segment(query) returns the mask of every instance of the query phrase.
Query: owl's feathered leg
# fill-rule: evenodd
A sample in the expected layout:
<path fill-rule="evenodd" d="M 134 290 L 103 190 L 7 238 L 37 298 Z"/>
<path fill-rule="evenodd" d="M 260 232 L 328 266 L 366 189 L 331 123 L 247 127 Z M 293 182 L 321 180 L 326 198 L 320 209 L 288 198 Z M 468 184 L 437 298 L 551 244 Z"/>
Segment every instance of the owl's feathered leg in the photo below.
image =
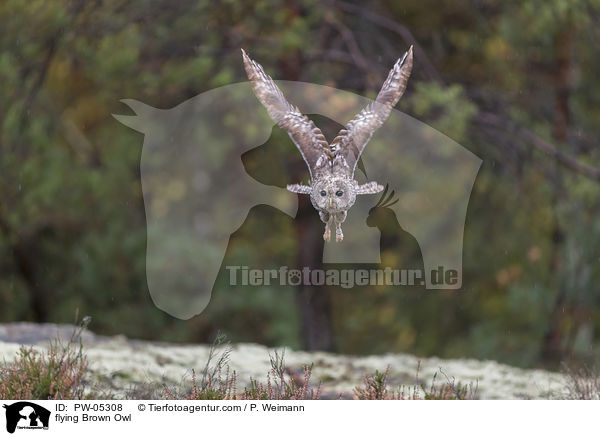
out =
<path fill-rule="evenodd" d="M 325 230 L 323 235 L 323 239 L 327 242 L 330 242 L 331 237 L 331 233 L 330 226 L 332 222 L 333 218 L 328 212 L 319 211 L 319 215 L 321 220 L 325 223 Z"/>
<path fill-rule="evenodd" d="M 343 233 L 341 227 L 341 223 L 336 223 L 336 242 L 339 242 L 343 240 Z"/>
<path fill-rule="evenodd" d="M 339 242 L 343 240 L 343 234 L 341 226 L 342 224 L 345 220 L 347 215 L 347 211 L 344 211 L 339 213 L 335 214 L 334 219 L 336 231 L 336 242 Z"/>

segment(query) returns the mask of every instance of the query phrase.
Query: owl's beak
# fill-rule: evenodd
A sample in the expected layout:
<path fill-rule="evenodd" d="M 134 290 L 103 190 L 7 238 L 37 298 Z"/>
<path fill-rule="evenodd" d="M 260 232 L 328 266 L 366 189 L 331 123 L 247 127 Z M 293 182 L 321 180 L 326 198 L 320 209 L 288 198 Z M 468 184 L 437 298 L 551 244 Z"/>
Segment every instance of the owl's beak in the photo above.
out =
<path fill-rule="evenodd" d="M 331 196 L 330 198 L 330 202 L 329 200 L 330 206 L 331 208 L 333 205 L 333 200 Z"/>

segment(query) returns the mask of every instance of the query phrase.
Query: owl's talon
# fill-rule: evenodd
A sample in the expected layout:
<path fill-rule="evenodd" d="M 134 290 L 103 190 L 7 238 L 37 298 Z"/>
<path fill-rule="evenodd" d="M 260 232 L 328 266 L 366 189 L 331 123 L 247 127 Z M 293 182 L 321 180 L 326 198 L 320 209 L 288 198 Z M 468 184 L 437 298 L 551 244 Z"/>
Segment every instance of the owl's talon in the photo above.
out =
<path fill-rule="evenodd" d="M 341 242 L 343 239 L 343 234 L 340 230 L 339 232 L 336 232 L 336 242 Z"/>
<path fill-rule="evenodd" d="M 326 242 L 330 242 L 331 238 L 331 232 L 329 228 L 326 228 L 324 234 L 323 233 L 323 238 Z"/>

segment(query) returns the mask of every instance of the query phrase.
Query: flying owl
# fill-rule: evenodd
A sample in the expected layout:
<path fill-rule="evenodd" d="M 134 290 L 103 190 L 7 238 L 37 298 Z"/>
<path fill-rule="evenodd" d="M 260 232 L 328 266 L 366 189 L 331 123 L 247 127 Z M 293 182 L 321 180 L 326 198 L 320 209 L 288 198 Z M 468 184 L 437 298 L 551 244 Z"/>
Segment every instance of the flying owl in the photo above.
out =
<path fill-rule="evenodd" d="M 379 193 L 385 188 L 374 181 L 359 185 L 354 176 L 358 160 L 373 133 L 383 124 L 403 94 L 412 69 L 413 55 L 412 47 L 394 64 L 375 101 L 367 106 L 339 132 L 337 137 L 329 145 L 320 129 L 294 106 L 288 102 L 281 91 L 273 81 L 264 71 L 261 65 L 249 58 L 242 48 L 244 66 L 258 100 L 262 103 L 275 123 L 287 132 L 299 150 L 308 167 L 311 179 L 309 185 L 293 184 L 287 186 L 287 190 L 296 193 L 310 195 L 311 202 L 319 214 L 321 220 L 325 223 L 324 240 L 329 242 L 331 238 L 331 228 L 335 227 L 336 243 L 343 240 L 342 224 L 345 220 L 348 211 L 355 202 L 357 195 Z"/>

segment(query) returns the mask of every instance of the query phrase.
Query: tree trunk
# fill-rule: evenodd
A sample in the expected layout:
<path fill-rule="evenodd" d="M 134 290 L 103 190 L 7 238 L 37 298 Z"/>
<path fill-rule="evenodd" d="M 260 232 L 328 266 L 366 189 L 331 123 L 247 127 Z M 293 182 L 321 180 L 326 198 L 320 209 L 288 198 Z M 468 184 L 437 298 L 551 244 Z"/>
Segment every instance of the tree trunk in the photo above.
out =
<path fill-rule="evenodd" d="M 552 250 L 550 264 L 551 273 L 556 279 L 556 283 L 559 287 L 547 331 L 543 338 L 541 350 L 541 358 L 545 361 L 552 363 L 559 363 L 564 357 L 565 352 L 563 327 L 565 318 L 571 312 L 566 290 L 559 280 L 564 237 L 564 230 L 561 228 L 557 214 L 557 207 L 561 201 L 561 193 L 563 189 L 563 182 L 558 161 L 555 162 L 553 182 L 554 190 L 552 201 L 553 205 L 553 228 L 551 236 L 552 242 Z M 570 29 L 566 27 L 557 33 L 555 40 L 555 52 L 556 56 L 555 71 L 555 95 L 553 136 L 558 146 L 567 142 L 568 137 L 569 107 L 568 109 L 570 57 Z"/>
<path fill-rule="evenodd" d="M 305 350 L 319 350 L 332 351 L 334 347 L 331 318 L 331 292 L 326 286 L 303 285 L 302 282 L 298 287 L 297 300 L 302 322 L 302 342 Z M 305 267 L 314 268 L 323 268 L 322 258 L 324 242 L 322 238 L 323 226 L 307 195 L 299 195 L 299 211 L 296 220 L 296 230 L 298 245 L 297 269 L 301 270 Z"/>
<path fill-rule="evenodd" d="M 301 338 L 303 346 L 306 350 L 321 350 L 332 351 L 334 347 L 331 314 L 331 291 L 325 286 L 312 286 L 299 283 L 298 287 L 297 302 L 302 324 Z M 322 260 L 324 243 L 322 236 L 324 225 L 320 220 L 317 211 L 313 208 L 308 195 L 299 195 L 299 208 L 295 222 L 298 245 L 297 262 L 296 268 L 302 271 L 303 267 L 316 268 L 323 268 Z M 286 80 L 299 80 L 302 60 L 300 51 L 295 50 L 290 52 L 280 60 L 280 66 Z M 287 0 L 287 19 L 290 24 L 300 13 L 298 6 L 293 0 Z"/>

